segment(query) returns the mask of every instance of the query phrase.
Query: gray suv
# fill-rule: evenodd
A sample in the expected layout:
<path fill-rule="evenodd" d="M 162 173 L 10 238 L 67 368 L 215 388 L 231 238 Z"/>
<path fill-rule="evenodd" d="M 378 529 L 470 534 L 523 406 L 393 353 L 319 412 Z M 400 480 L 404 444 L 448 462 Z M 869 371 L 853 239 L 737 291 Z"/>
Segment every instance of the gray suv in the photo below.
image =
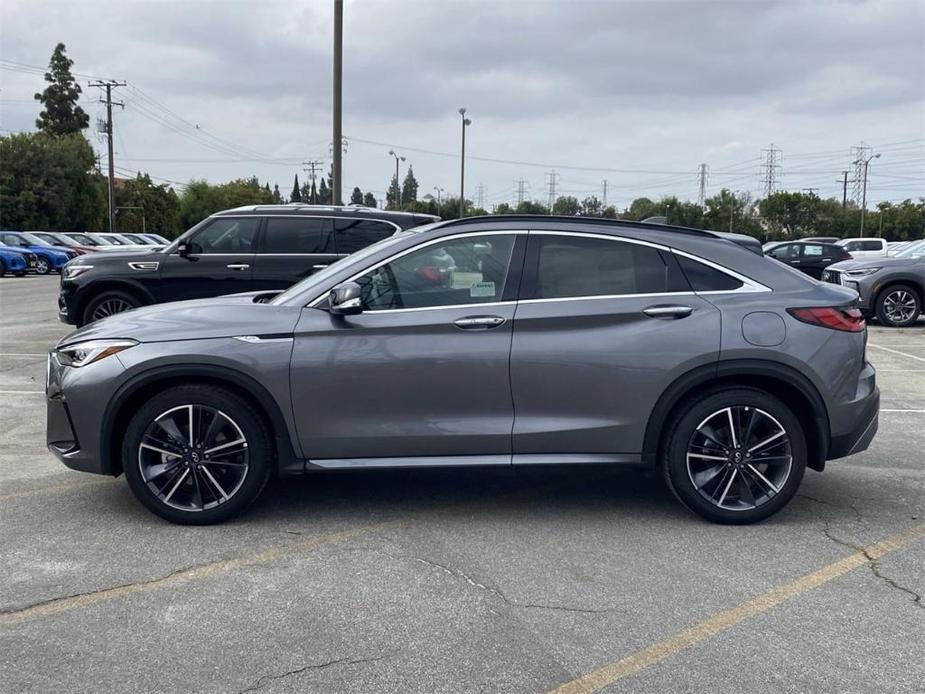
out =
<path fill-rule="evenodd" d="M 69 468 L 125 477 L 134 493 L 152 512 L 177 523 L 205 524 L 230 518 L 253 503 L 271 477 L 323 469 L 574 464 L 646 465 L 658 469 L 680 502 L 708 520 L 747 524 L 768 517 L 792 499 L 807 467 L 822 471 L 826 461 L 866 449 L 877 429 L 879 395 L 873 367 L 865 360 L 866 328 L 853 291 L 819 282 L 763 256 L 757 243 L 747 237 L 631 222 L 552 217 L 500 216 L 444 222 L 404 231 L 341 260 L 280 293 L 257 292 L 139 308 L 98 321 L 67 336 L 48 356 L 47 443 Z"/>
<path fill-rule="evenodd" d="M 858 292 L 860 309 L 868 316 L 875 316 L 882 324 L 893 327 L 904 327 L 914 324 L 922 312 L 925 298 L 925 239 L 908 245 L 893 256 L 868 258 L 840 262 L 829 266 L 822 274 L 823 281 L 846 286 Z"/>

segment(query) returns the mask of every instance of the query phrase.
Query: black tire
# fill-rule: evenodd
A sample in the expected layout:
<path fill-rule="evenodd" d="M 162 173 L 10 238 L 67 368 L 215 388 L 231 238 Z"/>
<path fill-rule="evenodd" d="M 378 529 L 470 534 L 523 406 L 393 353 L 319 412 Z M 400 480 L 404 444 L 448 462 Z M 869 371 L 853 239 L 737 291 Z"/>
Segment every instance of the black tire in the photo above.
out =
<path fill-rule="evenodd" d="M 35 271 L 38 275 L 48 275 L 51 271 L 51 264 L 49 260 L 39 255 L 36 260 Z"/>
<path fill-rule="evenodd" d="M 206 525 L 225 521 L 245 511 L 262 492 L 271 474 L 273 457 L 272 439 L 264 420 L 251 404 L 233 393 L 222 388 L 200 384 L 191 384 L 171 387 L 148 400 L 132 418 L 125 432 L 122 447 L 123 470 L 132 493 L 153 513 L 173 523 L 191 525 Z M 233 423 L 246 440 L 243 447 L 246 464 L 245 471 L 239 474 L 240 467 L 222 467 L 226 465 L 240 465 L 198 458 L 203 465 L 194 464 L 190 455 L 166 457 L 141 445 L 155 440 L 145 434 L 156 426 L 155 419 L 173 410 L 184 410 L 187 405 L 199 406 L 204 411 L 216 411 Z M 226 473 L 243 475 L 240 479 L 221 477 Z M 142 469 L 143 465 L 149 474 L 146 482 Z M 162 435 L 162 429 L 154 428 L 158 435 Z M 200 509 L 196 508 L 197 492 Z M 200 430 L 210 428 L 204 423 Z M 153 487 L 163 487 L 160 493 Z"/>
<path fill-rule="evenodd" d="M 806 468 L 807 450 L 803 429 L 790 408 L 777 398 L 761 390 L 743 387 L 713 390 L 686 401 L 667 426 L 660 464 L 668 487 L 687 508 L 710 521 L 725 524 L 749 524 L 768 518 L 786 505 L 797 491 Z M 722 421 L 728 415 L 738 428 L 737 448 L 731 444 L 732 437 L 722 429 Z M 763 447 L 758 445 L 777 432 L 776 426 L 785 432 Z M 747 427 L 750 416 L 753 424 Z"/>
<path fill-rule="evenodd" d="M 898 284 L 886 287 L 878 294 L 875 306 L 877 318 L 881 324 L 892 327 L 904 327 L 914 324 L 922 310 L 922 298 L 920 292 L 910 285 Z"/>
<path fill-rule="evenodd" d="M 0 278 L 4 277 L 6 273 L 6 267 L 5 262 L 2 257 L 1 259 L 0 257 Z"/>
<path fill-rule="evenodd" d="M 138 307 L 142 305 L 136 296 L 128 292 L 120 290 L 107 290 L 91 300 L 85 308 L 82 314 L 82 326 L 108 316 Z"/>

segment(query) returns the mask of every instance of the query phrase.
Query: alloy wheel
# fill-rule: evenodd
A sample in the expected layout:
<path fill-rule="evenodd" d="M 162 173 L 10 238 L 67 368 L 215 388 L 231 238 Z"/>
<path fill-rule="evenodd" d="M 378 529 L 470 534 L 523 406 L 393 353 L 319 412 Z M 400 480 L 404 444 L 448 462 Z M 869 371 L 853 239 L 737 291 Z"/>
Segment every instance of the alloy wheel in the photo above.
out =
<path fill-rule="evenodd" d="M 91 318 L 95 321 L 106 317 L 132 309 L 134 307 L 127 301 L 117 297 L 113 297 L 103 301 L 94 308 Z"/>
<path fill-rule="evenodd" d="M 793 460 L 789 435 L 779 421 L 766 411 L 753 407 L 740 405 L 727 407 L 712 413 L 699 424 L 689 440 L 686 457 L 687 470 L 691 482 L 700 495 L 714 505 L 725 510 L 744 511 L 763 505 L 780 493 L 790 474 Z"/>
<path fill-rule="evenodd" d="M 202 511 L 214 508 L 228 501 L 237 493 L 247 476 L 249 465 L 248 443 L 241 429 L 233 419 L 218 409 L 206 405 L 188 404 L 171 408 L 154 419 L 145 430 L 138 451 L 138 462 L 142 479 L 152 493 L 165 505 L 185 511 Z"/>
<path fill-rule="evenodd" d="M 883 305 L 884 314 L 894 323 L 899 324 L 910 321 L 917 311 L 917 306 L 916 299 L 909 291 L 902 289 L 898 289 L 891 292 L 884 298 Z"/>
<path fill-rule="evenodd" d="M 37 258 L 35 269 L 38 274 L 44 275 L 49 273 L 50 269 L 49 263 L 46 259 L 42 258 Z"/>

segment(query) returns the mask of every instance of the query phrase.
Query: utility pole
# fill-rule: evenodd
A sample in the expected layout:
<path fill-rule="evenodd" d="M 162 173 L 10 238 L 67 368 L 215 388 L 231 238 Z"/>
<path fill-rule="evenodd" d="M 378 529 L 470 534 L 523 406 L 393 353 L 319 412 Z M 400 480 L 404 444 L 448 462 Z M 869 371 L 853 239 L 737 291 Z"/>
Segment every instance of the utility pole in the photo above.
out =
<path fill-rule="evenodd" d="M 560 175 L 554 170 L 545 173 L 548 189 L 548 203 L 549 213 L 552 214 L 553 209 L 556 199 L 556 191 L 558 179 Z"/>
<path fill-rule="evenodd" d="M 607 207 L 607 202 L 608 202 L 607 198 L 608 180 L 604 179 L 602 182 L 603 191 L 602 192 L 602 209 Z"/>
<path fill-rule="evenodd" d="M 435 185 L 433 189 L 437 192 L 437 198 L 438 214 L 440 209 L 442 199 L 442 194 L 445 190 L 441 187 Z"/>
<path fill-rule="evenodd" d="M 471 119 L 466 118 L 466 108 L 462 107 L 457 110 L 461 117 L 461 158 L 460 181 L 459 216 L 460 219 L 465 215 L 465 195 L 464 191 L 465 181 L 465 139 L 466 129 L 471 123 Z"/>
<path fill-rule="evenodd" d="M 843 197 L 842 206 L 844 210 L 846 208 L 847 198 L 847 193 L 848 177 L 849 171 L 845 170 L 847 171 L 842 171 L 843 179 L 840 181 L 836 181 L 836 183 L 842 183 L 843 187 Z"/>
<path fill-rule="evenodd" d="M 698 204 L 701 208 L 704 207 L 705 202 L 706 186 L 708 175 L 708 168 L 706 163 L 700 163 L 698 171 Z"/>
<path fill-rule="evenodd" d="M 304 172 L 310 174 L 311 186 L 311 204 L 317 204 L 317 195 L 315 183 L 316 179 L 316 168 L 320 170 L 323 162 L 316 160 L 302 162 Z"/>
<path fill-rule="evenodd" d="M 764 189 L 765 197 L 768 197 L 776 191 L 779 175 L 781 154 L 781 150 L 775 147 L 773 143 L 767 148 L 762 150 L 765 155 L 764 174 Z"/>
<path fill-rule="evenodd" d="M 343 0 L 334 0 L 334 33 L 333 42 L 334 46 L 333 69 L 333 133 L 332 194 L 332 201 L 334 205 L 342 205 L 342 181 L 343 181 L 341 144 L 343 140 L 342 129 L 342 84 L 343 42 Z"/>
<path fill-rule="evenodd" d="M 819 188 L 813 187 L 809 187 L 807 188 L 803 188 L 802 191 L 806 192 L 810 197 L 814 196 L 815 192 L 819 190 Z"/>
<path fill-rule="evenodd" d="M 88 83 L 88 86 L 105 89 L 105 100 L 100 98 L 100 103 L 105 103 L 107 114 L 106 129 L 108 152 L 108 226 L 109 232 L 113 232 L 115 225 L 114 182 L 113 126 L 112 113 L 112 106 L 116 105 L 124 109 L 124 102 L 112 102 L 112 88 L 126 86 L 126 82 L 121 82 L 113 80 L 96 80 Z"/>
<path fill-rule="evenodd" d="M 872 159 L 878 158 L 882 155 L 879 153 L 874 154 L 870 154 L 867 158 L 862 161 L 858 159 L 855 163 L 861 162 L 863 169 L 862 194 L 861 211 L 859 237 L 863 237 L 866 212 L 868 174 L 869 164 Z"/>

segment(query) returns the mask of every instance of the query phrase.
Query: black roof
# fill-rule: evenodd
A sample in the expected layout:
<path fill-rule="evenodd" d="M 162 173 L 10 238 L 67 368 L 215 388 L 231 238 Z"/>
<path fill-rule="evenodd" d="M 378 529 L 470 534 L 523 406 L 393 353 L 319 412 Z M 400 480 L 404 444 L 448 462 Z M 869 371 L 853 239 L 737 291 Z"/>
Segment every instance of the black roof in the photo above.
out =
<path fill-rule="evenodd" d="M 314 205 L 301 203 L 292 203 L 277 205 L 248 205 L 218 212 L 213 216 L 228 216 L 244 213 L 254 213 L 271 216 L 276 215 L 335 216 L 345 216 L 349 217 L 368 216 L 373 219 L 384 219 L 406 224 L 411 221 L 420 224 L 435 222 L 441 219 L 436 216 L 427 214 L 386 210 L 361 206 Z"/>

